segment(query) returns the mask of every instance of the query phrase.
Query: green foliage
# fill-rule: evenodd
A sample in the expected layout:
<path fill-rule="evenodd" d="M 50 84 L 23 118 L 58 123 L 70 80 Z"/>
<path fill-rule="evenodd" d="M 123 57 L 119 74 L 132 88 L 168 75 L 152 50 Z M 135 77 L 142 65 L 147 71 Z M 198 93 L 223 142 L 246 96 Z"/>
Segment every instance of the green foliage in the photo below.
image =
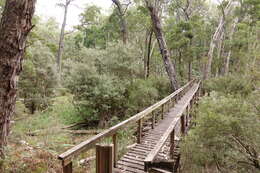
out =
<path fill-rule="evenodd" d="M 29 108 L 30 112 L 33 113 L 37 110 L 42 110 L 47 108 L 51 102 L 51 98 L 54 94 L 54 89 L 56 86 L 56 78 L 55 63 L 56 47 L 54 44 L 56 34 L 56 28 L 57 26 L 53 19 L 49 19 L 44 25 L 44 28 L 40 23 L 39 18 L 34 18 L 34 22 L 39 25 L 35 29 L 30 35 L 29 40 L 30 45 L 27 49 L 26 56 L 23 65 L 23 72 L 20 77 L 19 84 L 20 85 L 19 96 L 24 99 L 24 102 L 27 108 Z"/>
<path fill-rule="evenodd" d="M 203 87 L 207 92 L 216 91 L 223 94 L 224 95 L 237 95 L 246 96 L 250 94 L 253 90 L 254 89 L 253 86 L 251 79 L 247 76 L 227 75 L 229 76 L 225 76 L 211 79 L 205 82 Z"/>
<path fill-rule="evenodd" d="M 112 115 L 118 115 L 119 117 L 121 111 L 123 111 L 124 105 L 124 94 L 125 90 L 121 83 L 113 77 L 102 75 L 98 75 L 86 73 L 81 71 L 81 75 L 77 75 L 73 76 L 74 81 L 73 86 L 69 86 L 75 95 L 75 99 L 79 101 L 77 103 L 82 114 L 85 114 L 85 119 L 93 119 L 100 120 L 100 128 L 103 127 L 107 124 L 101 124 L 102 123 L 106 123 L 110 119 Z"/>
<path fill-rule="evenodd" d="M 160 78 L 152 77 L 146 80 L 142 79 L 140 79 L 136 80 L 131 83 L 127 89 L 128 93 L 128 99 L 127 97 L 128 105 L 128 115 L 131 115 L 141 111 L 142 109 L 147 107 L 153 104 L 164 97 L 170 93 L 170 91 L 168 79 L 164 78 Z"/>
<path fill-rule="evenodd" d="M 258 153 L 260 141 L 259 121 L 259 115 L 251 109 L 250 105 L 241 98 L 235 98 L 232 96 L 222 96 L 215 92 L 209 97 L 205 97 L 199 104 L 198 113 L 196 121 L 196 127 L 190 131 L 183 147 L 187 163 L 185 164 L 190 164 L 190 169 L 196 168 L 201 171 L 204 167 L 206 165 L 212 169 L 217 168 L 225 172 L 253 172 L 257 171 L 257 166 L 249 159 L 259 159 L 257 156 L 251 155 L 245 152 L 245 148 L 240 144 L 248 146 L 246 147 L 251 153 L 254 149 Z"/>

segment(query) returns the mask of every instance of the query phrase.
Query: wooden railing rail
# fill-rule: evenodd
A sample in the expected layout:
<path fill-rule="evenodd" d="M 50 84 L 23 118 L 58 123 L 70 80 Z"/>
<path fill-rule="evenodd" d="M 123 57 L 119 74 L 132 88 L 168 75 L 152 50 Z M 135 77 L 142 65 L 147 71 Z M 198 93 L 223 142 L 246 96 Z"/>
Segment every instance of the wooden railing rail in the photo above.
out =
<path fill-rule="evenodd" d="M 170 150 L 171 154 L 173 154 L 174 146 L 174 138 L 177 124 L 179 123 L 177 122 L 181 122 L 181 131 L 183 135 L 186 131 L 186 127 L 188 126 L 189 116 L 190 107 L 192 106 L 198 98 L 198 96 L 200 88 L 200 83 L 202 82 L 199 82 L 196 88 L 194 93 L 188 99 L 189 101 L 182 105 L 182 109 L 180 109 L 179 113 L 160 139 L 157 143 L 153 150 L 151 151 L 145 159 L 145 165 L 144 170 L 147 171 L 151 167 L 153 162 L 163 146 L 164 146 L 169 137 L 172 139 L 170 139 L 171 145 Z M 186 110 L 186 115 L 184 115 L 184 114 Z"/>
<path fill-rule="evenodd" d="M 114 149 L 114 158 L 116 158 L 117 146 L 116 148 L 117 143 L 117 139 L 116 135 L 118 131 L 124 129 L 129 125 L 138 122 L 139 126 L 138 129 L 138 142 L 141 142 L 141 129 L 143 121 L 142 120 L 147 116 L 152 114 L 154 118 L 154 111 L 160 108 L 162 111 L 162 118 L 165 111 L 167 109 L 169 110 L 170 106 L 185 94 L 188 89 L 192 86 L 195 81 L 195 79 L 194 79 L 182 87 L 160 101 L 149 107 L 141 112 L 122 122 L 106 130 L 105 130 L 97 135 L 92 137 L 89 139 L 77 145 L 63 153 L 58 156 L 58 159 L 62 161 L 62 163 L 63 173 L 72 173 L 72 160 L 83 152 L 84 152 L 90 149 L 102 139 L 108 137 L 113 137 Z M 154 124 L 154 120 L 153 118 L 153 122 Z"/>

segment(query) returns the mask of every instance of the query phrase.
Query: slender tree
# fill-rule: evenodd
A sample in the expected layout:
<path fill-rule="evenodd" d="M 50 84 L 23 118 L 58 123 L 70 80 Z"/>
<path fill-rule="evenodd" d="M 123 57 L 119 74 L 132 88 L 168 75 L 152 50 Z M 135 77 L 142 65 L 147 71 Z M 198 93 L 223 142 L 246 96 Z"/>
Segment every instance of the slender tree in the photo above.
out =
<path fill-rule="evenodd" d="M 156 36 L 160 50 L 164 63 L 164 65 L 171 83 L 173 90 L 177 90 L 179 87 L 178 80 L 177 82 L 177 77 L 174 65 L 173 64 L 170 57 L 170 53 L 168 49 L 164 35 L 162 28 L 162 25 L 159 17 L 158 12 L 154 6 L 153 6 L 149 0 L 145 0 L 146 4 L 147 7 L 150 13 L 151 19 L 153 24 L 154 32 Z"/>
<path fill-rule="evenodd" d="M 227 57 L 225 58 L 224 71 L 224 75 L 227 75 L 229 72 L 229 64 L 231 56 L 232 51 L 232 47 L 229 48 L 231 49 L 229 49 Z M 238 18 L 237 16 L 234 20 L 231 30 L 230 34 L 230 38 L 229 39 L 231 43 L 233 41 L 233 37 L 236 27 L 238 23 Z"/>
<path fill-rule="evenodd" d="M 123 42 L 125 44 L 127 44 L 128 36 L 127 25 L 125 17 L 125 11 L 123 9 L 122 5 L 119 0 L 112 0 L 112 1 L 117 7 L 118 11 L 118 15 L 120 19 L 121 30 L 122 34 Z"/>
<path fill-rule="evenodd" d="M 19 75 L 22 70 L 22 62 L 26 46 L 26 39 L 33 26 L 31 21 L 34 13 L 36 0 L 6 0 L 5 6 L 2 17 L 0 25 L 0 156 L 4 157 L 3 149 L 7 142 L 7 137 L 9 133 L 10 123 L 10 119 L 14 111 L 16 101 L 17 83 Z"/>
<path fill-rule="evenodd" d="M 226 23 L 225 17 L 230 13 L 232 5 L 233 0 L 229 0 L 225 8 L 223 10 L 222 15 L 219 21 L 218 27 L 217 27 L 215 32 L 211 40 L 210 47 L 208 53 L 208 57 L 207 64 L 206 64 L 203 76 L 203 80 L 204 78 L 205 80 L 209 78 L 211 74 L 211 70 L 213 59 L 213 57 L 214 51 L 217 45 L 219 40 L 221 40 L 222 33 L 224 32 L 225 23 Z"/>
<path fill-rule="evenodd" d="M 65 28 L 66 26 L 68 10 L 68 8 L 72 1 L 75 1 L 73 0 L 65 0 L 65 3 L 58 3 L 57 5 L 64 8 L 64 16 L 60 34 L 59 47 L 57 57 L 57 68 L 59 79 L 60 82 L 61 69 L 62 59 L 62 55 L 64 47 Z"/>

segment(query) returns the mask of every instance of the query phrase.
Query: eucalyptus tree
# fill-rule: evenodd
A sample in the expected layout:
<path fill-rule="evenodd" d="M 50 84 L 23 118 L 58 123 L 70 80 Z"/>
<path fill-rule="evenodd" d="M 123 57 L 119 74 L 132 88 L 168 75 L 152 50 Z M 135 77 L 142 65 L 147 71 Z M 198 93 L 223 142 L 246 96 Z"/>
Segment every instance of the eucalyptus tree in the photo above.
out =
<path fill-rule="evenodd" d="M 0 25 L 0 157 L 4 156 L 3 148 L 7 143 L 7 137 L 10 131 L 10 119 L 14 111 L 16 100 L 17 84 L 18 78 L 22 69 L 22 62 L 26 46 L 26 40 L 29 33 L 33 29 L 32 18 L 34 13 L 36 0 L 6 0 L 5 6 L 2 17 Z"/>
<path fill-rule="evenodd" d="M 62 25 L 61 30 L 59 43 L 59 47 L 57 55 L 57 70 L 59 74 L 59 78 L 60 78 L 62 59 L 62 53 L 64 48 L 64 44 L 65 30 L 67 19 L 68 9 L 70 5 L 73 1 L 76 1 L 74 0 L 64 0 L 64 2 L 61 2 L 57 4 L 59 6 L 63 8 L 64 8 L 64 16 Z"/>
<path fill-rule="evenodd" d="M 219 41 L 223 36 L 226 23 L 226 18 L 230 13 L 232 11 L 233 5 L 233 0 L 228 0 L 230 1 L 223 1 L 221 5 L 222 6 L 223 6 L 222 10 L 222 14 L 219 20 L 219 23 L 213 35 L 210 43 L 210 47 L 208 53 L 208 57 L 204 72 L 203 77 L 205 80 L 209 78 L 210 78 L 212 66 L 213 59 L 214 53 L 214 51 Z"/>
<path fill-rule="evenodd" d="M 122 39 L 124 44 L 127 44 L 128 36 L 128 32 L 126 19 L 125 17 L 126 11 L 128 7 L 131 3 L 132 2 L 128 2 L 125 6 L 126 6 L 124 10 L 123 7 L 122 3 L 118 0 L 112 0 L 113 2 L 116 6 L 118 11 L 118 15 L 120 19 L 121 30 L 122 34 Z"/>
<path fill-rule="evenodd" d="M 162 29 L 162 25 L 161 20 L 159 17 L 158 9 L 156 9 L 152 3 L 151 1 L 145 0 L 147 8 L 148 8 L 151 18 L 153 26 L 154 31 L 157 39 L 160 50 L 166 71 L 170 80 L 171 84 L 173 90 L 177 90 L 179 88 L 179 84 L 177 80 L 177 76 L 175 68 L 170 58 L 170 53 L 168 49 L 164 34 Z M 155 1 L 156 4 L 159 1 Z"/>

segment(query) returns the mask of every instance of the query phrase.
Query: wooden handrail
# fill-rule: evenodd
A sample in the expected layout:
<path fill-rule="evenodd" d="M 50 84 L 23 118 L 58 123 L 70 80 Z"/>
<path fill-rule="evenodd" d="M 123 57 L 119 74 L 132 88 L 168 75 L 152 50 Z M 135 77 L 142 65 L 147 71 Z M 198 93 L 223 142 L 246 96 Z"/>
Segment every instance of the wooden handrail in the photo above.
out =
<path fill-rule="evenodd" d="M 176 117 L 168 128 L 160 139 L 157 143 L 153 150 L 151 151 L 145 159 L 145 171 L 150 164 L 155 160 L 155 158 L 160 151 L 161 149 L 164 145 L 171 134 L 175 128 L 177 124 L 180 120 L 181 117 L 188 106 L 193 98 L 199 90 L 200 82 L 199 82 L 197 87 L 196 87 L 195 91 L 191 96 L 191 97 L 187 99 L 190 100 L 183 105 L 182 104 L 182 108 L 178 113 Z"/>
<path fill-rule="evenodd" d="M 186 91 L 186 89 L 190 87 L 195 81 L 195 79 L 189 82 L 181 88 L 177 90 L 170 95 L 166 97 L 160 101 L 149 107 L 143 111 L 120 123 L 102 132 L 95 136 L 94 136 L 87 140 L 77 145 L 63 153 L 58 156 L 58 159 L 62 161 L 62 165 L 65 166 L 69 164 L 70 164 L 71 160 L 76 157 L 83 152 L 91 148 L 103 138 L 113 136 L 119 130 L 121 130 L 127 127 L 128 125 L 136 122 L 148 115 L 152 113 L 152 112 L 168 102 L 169 101 L 174 97 Z"/>

